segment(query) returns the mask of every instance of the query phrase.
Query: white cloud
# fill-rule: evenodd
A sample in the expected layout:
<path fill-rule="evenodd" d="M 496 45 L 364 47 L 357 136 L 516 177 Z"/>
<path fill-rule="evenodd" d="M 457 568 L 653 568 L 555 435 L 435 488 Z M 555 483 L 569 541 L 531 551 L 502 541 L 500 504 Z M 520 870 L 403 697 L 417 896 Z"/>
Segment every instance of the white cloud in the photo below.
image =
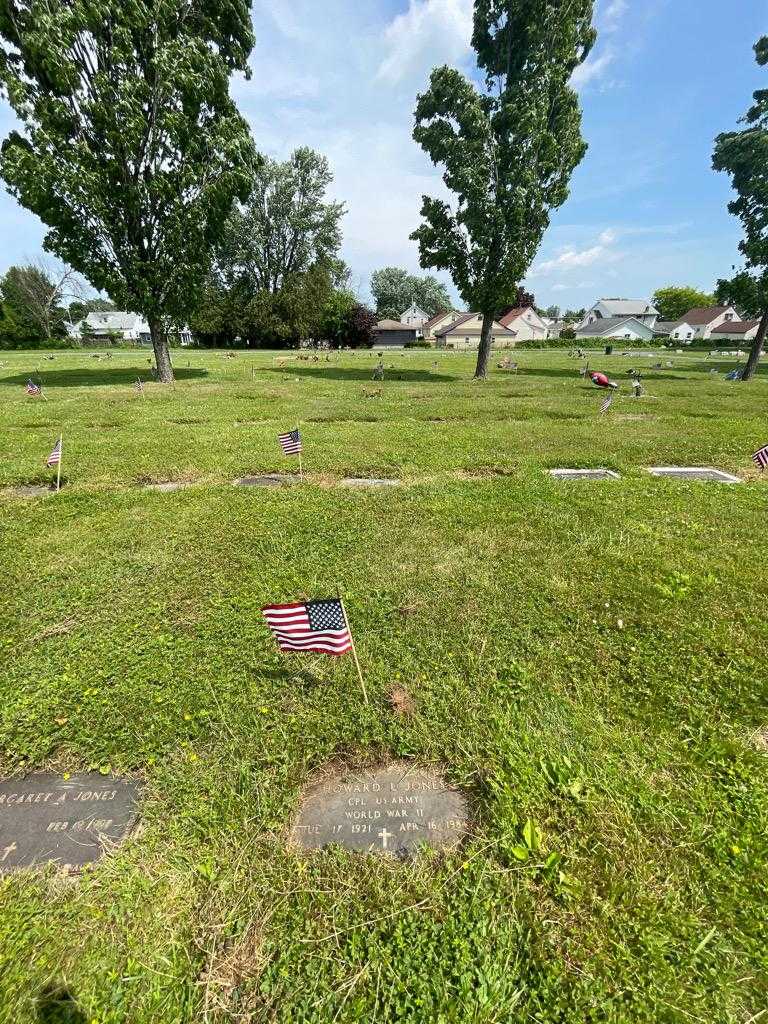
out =
<path fill-rule="evenodd" d="M 603 77 L 610 65 L 614 62 L 615 56 L 614 50 L 610 47 L 597 56 L 591 54 L 586 61 L 576 68 L 571 78 L 571 83 L 575 89 L 581 89 L 591 82 Z"/>
<path fill-rule="evenodd" d="M 616 233 L 613 229 L 606 229 L 599 236 L 596 244 L 584 249 L 569 247 L 561 249 L 557 255 L 551 259 L 543 261 L 532 268 L 529 276 L 533 277 L 549 274 L 555 272 L 564 272 L 597 264 L 614 262 L 622 258 L 622 253 L 611 247 L 617 238 Z"/>
<path fill-rule="evenodd" d="M 603 31 L 615 31 L 619 28 L 619 24 L 624 15 L 628 12 L 628 4 L 627 0 L 611 0 L 603 15 Z"/>
<path fill-rule="evenodd" d="M 395 18 L 385 29 L 384 42 L 387 52 L 378 69 L 378 77 L 393 84 L 401 82 L 415 71 L 423 72 L 436 64 L 435 54 L 439 54 L 439 62 L 455 63 L 464 59 L 469 52 L 473 18 L 473 0 L 410 0 L 409 9 Z"/>

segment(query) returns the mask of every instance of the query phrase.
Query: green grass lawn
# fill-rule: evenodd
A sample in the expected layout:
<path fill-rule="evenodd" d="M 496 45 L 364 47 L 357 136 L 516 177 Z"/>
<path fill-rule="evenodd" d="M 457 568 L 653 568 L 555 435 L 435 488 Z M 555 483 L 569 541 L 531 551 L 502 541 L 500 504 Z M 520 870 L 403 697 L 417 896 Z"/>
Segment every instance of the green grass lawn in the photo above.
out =
<path fill-rule="evenodd" d="M 727 383 L 702 355 L 673 356 L 672 369 L 644 371 L 648 398 L 632 400 L 626 383 L 608 415 L 565 353 L 520 352 L 518 374 L 494 370 L 487 384 L 471 383 L 472 357 L 427 352 L 385 353 L 385 383 L 370 381 L 375 358 L 365 352 L 314 363 L 272 353 L 179 353 L 175 387 L 147 384 L 144 398 L 131 389 L 137 373 L 147 376 L 147 354 L 122 352 L 98 361 L 83 353 L 0 353 L 0 776 L 41 769 L 113 771 L 144 780 L 140 827 L 123 846 L 75 880 L 42 870 L 0 878 L 0 1024 L 171 1024 L 227 1022 L 434 1024 L 768 1021 L 768 760 L 755 735 L 767 722 L 768 491 L 749 458 L 768 438 L 768 366 L 751 385 Z M 329 761 L 359 766 L 396 758 L 440 766 L 472 799 L 472 836 L 456 853 L 423 855 L 405 864 L 337 851 L 308 855 L 285 848 L 302 785 Z M 352 660 L 280 655 L 259 614 L 264 603 L 332 595 L 338 582 L 345 596 L 372 703 L 363 705 Z M 276 490 L 232 488 L 235 476 L 298 469 L 278 451 L 276 435 L 300 423 L 304 439 L 305 485 Z M 651 479 L 644 466 L 714 465 L 746 479 L 740 486 Z M 59 496 L 20 500 L 9 488 L 52 479 L 43 462 L 63 431 L 65 486 Z M 545 471 L 554 466 L 612 467 L 619 481 L 557 483 Z M 345 475 L 401 477 L 401 488 L 354 490 L 337 485 Z M 591 360 L 619 380 L 654 359 L 616 356 Z M 523 827 L 530 818 L 541 832 L 541 848 L 520 861 Z M 46 400 L 26 398 L 23 383 L 39 366 Z M 146 491 L 143 483 L 184 480 L 193 486 L 168 494 Z M 395 687 L 408 692 L 413 713 L 394 713 L 388 697 Z M 68 991 L 72 1001 L 55 1008 L 54 991 Z"/>

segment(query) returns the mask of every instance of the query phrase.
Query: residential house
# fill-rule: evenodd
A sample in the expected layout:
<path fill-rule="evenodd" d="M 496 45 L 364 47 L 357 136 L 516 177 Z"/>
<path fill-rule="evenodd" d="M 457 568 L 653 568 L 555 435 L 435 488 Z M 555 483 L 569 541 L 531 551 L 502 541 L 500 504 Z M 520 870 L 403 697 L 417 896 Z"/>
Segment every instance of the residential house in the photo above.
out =
<path fill-rule="evenodd" d="M 582 323 L 577 327 L 585 327 L 599 319 L 633 318 L 653 329 L 659 316 L 659 311 L 650 303 L 645 300 L 639 300 L 612 298 L 604 298 L 598 300 L 586 313 Z"/>
<path fill-rule="evenodd" d="M 546 340 L 549 335 L 549 326 L 533 307 L 516 307 L 507 310 L 499 319 L 500 324 L 515 334 L 516 343 L 531 340 Z"/>
<path fill-rule="evenodd" d="M 614 339 L 619 340 L 636 340 L 651 341 L 654 337 L 653 327 L 647 322 L 642 321 L 635 317 L 622 317 L 600 317 L 588 323 L 580 325 L 575 328 L 576 339 L 583 340 L 590 340 L 609 341 Z"/>
<path fill-rule="evenodd" d="M 751 343 L 757 335 L 760 324 L 760 320 L 745 321 L 727 321 L 712 330 L 710 336 L 710 340 L 738 342 L 741 343 Z"/>
<path fill-rule="evenodd" d="M 393 320 L 382 320 L 376 324 L 373 330 L 373 348 L 389 348 L 404 347 L 407 343 L 415 341 L 417 336 L 417 327 Z"/>
<path fill-rule="evenodd" d="M 462 314 L 457 320 L 438 329 L 434 334 L 437 348 L 464 350 L 478 349 L 482 330 L 483 317 L 481 313 L 470 313 Z M 498 321 L 494 321 L 492 329 L 492 345 L 499 348 L 507 348 L 514 347 L 517 339 L 514 331 L 510 330 Z"/>
<path fill-rule="evenodd" d="M 422 328 L 423 339 L 434 343 L 436 331 L 457 321 L 461 316 L 466 315 L 461 312 L 453 310 L 454 311 L 441 311 L 425 322 Z"/>
<path fill-rule="evenodd" d="M 149 325 L 145 319 L 137 314 L 120 311 L 98 311 L 89 313 L 85 318 L 73 327 L 70 335 L 85 338 L 91 343 L 107 345 L 115 343 L 119 344 L 132 343 L 143 346 L 151 346 L 151 337 Z M 173 331 L 174 340 L 178 340 L 184 346 L 190 345 L 194 342 L 189 327 L 184 327 L 180 332 Z"/>
<path fill-rule="evenodd" d="M 400 322 L 410 327 L 415 327 L 419 333 L 430 318 L 428 313 L 421 309 L 415 302 L 400 316 Z"/>
<path fill-rule="evenodd" d="M 693 326 L 684 321 L 662 321 L 658 320 L 653 330 L 656 337 L 661 338 L 666 338 L 683 343 L 689 343 L 694 339 L 695 335 Z"/>
<path fill-rule="evenodd" d="M 710 338 L 713 331 L 725 323 L 740 322 L 741 318 L 738 313 L 733 307 L 713 306 L 709 307 L 700 307 L 689 310 L 678 323 L 693 328 L 693 338 L 684 340 L 706 340 Z"/>

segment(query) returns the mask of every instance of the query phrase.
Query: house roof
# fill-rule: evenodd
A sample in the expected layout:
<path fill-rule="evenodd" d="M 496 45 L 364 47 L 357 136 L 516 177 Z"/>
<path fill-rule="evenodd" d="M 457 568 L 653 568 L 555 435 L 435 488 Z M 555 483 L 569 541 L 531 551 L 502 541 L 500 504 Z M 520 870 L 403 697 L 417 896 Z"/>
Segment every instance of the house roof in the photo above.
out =
<path fill-rule="evenodd" d="M 733 307 L 727 306 L 695 307 L 686 313 L 680 322 L 686 322 L 693 326 L 708 325 L 719 316 L 723 314 Z"/>
<path fill-rule="evenodd" d="M 85 318 L 83 323 L 88 330 L 121 331 L 128 331 L 136 329 L 146 331 L 150 330 L 147 323 L 140 315 L 121 311 L 91 311 Z"/>
<path fill-rule="evenodd" d="M 743 335 L 759 326 L 760 320 L 754 320 L 752 321 L 728 321 L 718 326 L 714 329 L 716 333 L 724 333 L 738 335 Z"/>
<path fill-rule="evenodd" d="M 439 312 L 424 323 L 424 328 L 430 328 L 447 316 L 454 315 L 455 311 L 448 310 L 444 310 Z M 456 313 L 457 316 L 461 314 Z"/>
<path fill-rule="evenodd" d="M 614 298 L 602 298 L 594 305 L 601 304 L 608 309 L 612 317 L 624 317 L 642 315 L 658 315 L 658 310 L 649 302 L 645 300 L 641 300 Z"/>
<path fill-rule="evenodd" d="M 531 307 L 516 307 L 509 310 L 501 317 L 499 318 L 499 322 L 502 326 L 507 327 Z"/>
<path fill-rule="evenodd" d="M 590 324 L 583 326 L 577 328 L 577 334 L 584 336 L 601 336 L 606 334 L 624 324 L 634 322 L 641 326 L 648 328 L 648 325 L 641 322 L 634 317 L 609 317 L 599 319 Z"/>
<path fill-rule="evenodd" d="M 408 325 L 401 322 L 388 319 L 377 322 L 375 329 L 379 331 L 402 331 L 416 333 L 416 328 Z"/>
<path fill-rule="evenodd" d="M 437 337 L 441 337 L 451 333 L 457 332 L 470 320 L 480 317 L 482 315 L 473 311 L 460 316 L 456 321 L 435 332 Z M 494 321 L 493 333 L 503 333 L 515 336 L 515 332 L 510 330 L 498 321 Z M 472 336 L 481 334 L 481 328 L 464 328 L 463 333 L 468 336 Z"/>
<path fill-rule="evenodd" d="M 670 333 L 677 328 L 684 325 L 686 321 L 664 321 L 658 320 L 653 328 L 654 333 L 663 334 Z"/>

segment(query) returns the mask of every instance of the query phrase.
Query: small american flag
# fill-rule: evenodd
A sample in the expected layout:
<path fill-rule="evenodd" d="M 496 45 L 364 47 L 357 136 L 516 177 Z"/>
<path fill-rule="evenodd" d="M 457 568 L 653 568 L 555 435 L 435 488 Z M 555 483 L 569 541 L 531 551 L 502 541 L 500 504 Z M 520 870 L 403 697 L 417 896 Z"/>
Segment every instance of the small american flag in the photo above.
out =
<path fill-rule="evenodd" d="M 608 394 L 601 404 L 601 414 L 605 414 L 611 406 L 613 401 L 613 394 Z"/>
<path fill-rule="evenodd" d="M 29 379 L 26 385 L 26 393 L 31 396 L 38 396 L 42 394 L 42 389 L 33 380 Z"/>
<path fill-rule="evenodd" d="M 295 429 L 293 431 L 279 435 L 278 439 L 284 454 L 288 455 L 293 454 L 300 454 L 302 451 L 302 445 L 301 436 L 299 430 Z"/>
<path fill-rule="evenodd" d="M 768 468 L 768 445 L 766 445 L 754 453 L 752 457 L 755 464 L 762 471 Z"/>
<path fill-rule="evenodd" d="M 134 388 L 137 392 L 142 393 L 144 392 L 144 387 L 143 382 L 138 377 L 134 385 Z"/>
<path fill-rule="evenodd" d="M 62 438 L 59 438 L 47 460 L 46 466 L 51 467 L 56 466 L 61 462 L 62 448 Z"/>
<path fill-rule="evenodd" d="M 341 600 L 337 598 L 268 606 L 261 610 L 282 651 L 290 651 L 323 653 L 335 656 L 343 655 L 352 649 L 352 639 Z"/>

